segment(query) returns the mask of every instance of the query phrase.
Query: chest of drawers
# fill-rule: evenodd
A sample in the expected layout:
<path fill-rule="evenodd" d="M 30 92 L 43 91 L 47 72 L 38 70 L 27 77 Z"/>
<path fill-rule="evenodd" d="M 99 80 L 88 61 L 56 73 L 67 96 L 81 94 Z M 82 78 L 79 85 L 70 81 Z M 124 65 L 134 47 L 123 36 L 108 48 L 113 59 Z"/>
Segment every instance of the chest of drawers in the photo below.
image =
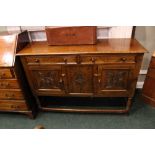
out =
<path fill-rule="evenodd" d="M 25 38 L 27 34 L 28 33 L 24 32 L 23 33 L 11 35 L 0 36 L 0 111 L 3 112 L 17 112 L 27 114 L 30 118 L 34 117 L 36 113 L 35 109 L 36 109 L 34 97 L 31 95 L 29 86 L 24 73 L 21 63 L 19 59 L 15 57 L 16 53 L 17 50 L 21 49 L 27 44 Z"/>
<path fill-rule="evenodd" d="M 118 113 L 125 113 L 129 111 L 131 104 L 131 100 L 134 94 L 135 89 L 138 76 L 144 52 L 146 51 L 136 40 L 128 39 L 106 39 L 104 40 L 99 40 L 97 45 L 66 46 L 48 46 L 46 42 L 36 42 L 32 43 L 25 48 L 16 54 L 20 57 L 20 58 L 24 68 L 25 72 L 33 93 L 36 97 L 41 109 L 45 111 L 52 111 L 75 112 L 105 112 L 109 113 L 113 112 Z M 98 107 L 92 104 L 98 101 L 94 101 L 95 98 L 100 99 L 106 100 L 107 104 L 105 105 L 110 105 L 110 101 L 113 99 L 115 105 L 117 106 L 111 107 L 109 106 L 105 108 L 101 107 L 99 102 Z M 120 99 L 120 98 L 124 99 L 125 106 L 122 108 L 118 108 L 116 99 Z M 81 97 L 80 106 L 76 103 L 71 106 L 70 103 L 79 99 Z M 91 103 L 86 106 L 83 99 L 87 98 L 91 100 Z M 63 104 L 63 101 L 67 103 L 68 104 Z M 70 98 L 74 99 L 71 102 Z M 61 103 L 57 103 L 60 101 L 61 99 Z"/>

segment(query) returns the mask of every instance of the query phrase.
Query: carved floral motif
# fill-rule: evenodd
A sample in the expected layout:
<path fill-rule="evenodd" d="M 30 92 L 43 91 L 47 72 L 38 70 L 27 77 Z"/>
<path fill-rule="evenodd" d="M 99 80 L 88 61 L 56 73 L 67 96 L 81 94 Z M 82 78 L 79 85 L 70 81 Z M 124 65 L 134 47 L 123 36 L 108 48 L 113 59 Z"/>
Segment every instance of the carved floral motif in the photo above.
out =
<path fill-rule="evenodd" d="M 58 85 L 57 72 L 53 71 L 43 72 L 39 71 L 38 73 L 39 83 L 39 87 L 42 88 L 58 88 L 59 86 Z"/>
<path fill-rule="evenodd" d="M 127 73 L 129 72 L 125 71 L 116 71 L 118 72 L 109 71 L 107 74 L 106 78 L 107 78 L 106 86 L 104 87 L 109 88 L 119 87 L 124 88 L 126 81 Z"/>

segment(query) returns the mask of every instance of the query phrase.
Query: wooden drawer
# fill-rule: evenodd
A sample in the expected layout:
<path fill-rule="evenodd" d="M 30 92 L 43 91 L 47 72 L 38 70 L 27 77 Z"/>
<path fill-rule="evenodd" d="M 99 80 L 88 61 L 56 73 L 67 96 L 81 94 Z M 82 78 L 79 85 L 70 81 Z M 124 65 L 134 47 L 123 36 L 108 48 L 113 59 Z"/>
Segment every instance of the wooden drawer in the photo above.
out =
<path fill-rule="evenodd" d="M 82 63 L 87 64 L 95 63 L 96 64 L 112 63 L 135 63 L 135 56 L 133 55 L 123 55 L 117 56 L 119 55 L 115 56 L 117 55 L 103 55 L 105 56 L 101 55 L 94 56 L 88 55 L 84 56 L 82 56 Z"/>
<path fill-rule="evenodd" d="M 46 64 L 46 65 L 49 64 L 64 64 L 69 63 L 73 64 L 71 63 L 76 63 L 76 57 L 74 56 L 29 56 L 25 57 L 27 64 L 31 65 Z"/>
<path fill-rule="evenodd" d="M 12 100 L 10 99 L 15 99 L 19 100 L 20 99 L 24 99 L 24 98 L 23 94 L 21 90 L 9 90 L 5 89 L 7 90 L 3 89 L 0 89 L 0 99 L 7 99 Z"/>
<path fill-rule="evenodd" d="M 11 69 L 0 69 L 0 79 L 2 79 L 13 78 L 14 76 L 12 72 L 11 73 Z"/>
<path fill-rule="evenodd" d="M 97 63 L 95 64 L 110 63 L 135 63 L 135 55 L 122 55 L 118 56 L 114 55 L 95 55 L 97 56 L 91 55 L 81 55 L 70 56 L 65 55 L 67 56 L 27 56 L 26 59 L 27 64 L 31 65 L 42 64 L 74 64 L 90 64 Z"/>
<path fill-rule="evenodd" d="M 24 111 L 28 110 L 28 108 L 26 104 L 25 100 L 18 100 L 20 101 L 13 100 L 9 101 L 11 100 L 0 100 L 0 111 Z"/>
<path fill-rule="evenodd" d="M 149 68 L 147 75 L 147 76 L 155 79 L 155 69 L 153 68 Z"/>
<path fill-rule="evenodd" d="M 150 64 L 150 68 L 155 68 L 155 57 L 152 57 Z"/>
<path fill-rule="evenodd" d="M 0 89 L 10 89 L 8 88 L 12 89 L 16 89 L 20 88 L 18 81 L 15 79 L 5 79 L 7 80 L 3 79 L 4 80 L 0 79 Z"/>

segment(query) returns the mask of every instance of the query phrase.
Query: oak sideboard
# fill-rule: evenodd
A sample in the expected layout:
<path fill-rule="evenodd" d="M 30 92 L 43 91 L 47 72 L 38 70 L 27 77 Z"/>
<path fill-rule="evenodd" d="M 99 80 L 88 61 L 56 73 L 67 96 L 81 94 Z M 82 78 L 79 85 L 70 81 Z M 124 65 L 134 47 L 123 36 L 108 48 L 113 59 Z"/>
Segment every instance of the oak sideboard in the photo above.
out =
<path fill-rule="evenodd" d="M 104 39 L 98 41 L 96 45 L 92 45 L 48 46 L 47 42 L 33 42 L 28 45 L 17 53 L 17 55 L 20 59 L 33 94 L 37 101 L 39 108 L 44 111 L 78 112 L 103 113 L 125 113 L 129 112 L 134 94 L 143 56 L 146 50 L 136 39 Z"/>

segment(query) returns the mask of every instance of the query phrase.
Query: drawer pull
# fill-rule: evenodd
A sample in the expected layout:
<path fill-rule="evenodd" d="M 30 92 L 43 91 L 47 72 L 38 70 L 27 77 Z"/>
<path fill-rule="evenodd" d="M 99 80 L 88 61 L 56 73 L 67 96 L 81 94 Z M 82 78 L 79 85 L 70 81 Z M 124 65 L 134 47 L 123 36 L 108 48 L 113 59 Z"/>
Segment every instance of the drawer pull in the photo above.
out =
<path fill-rule="evenodd" d="M 121 58 L 121 61 L 125 62 L 127 59 L 128 58 Z"/>
<path fill-rule="evenodd" d="M 9 86 L 9 83 L 6 83 L 3 85 L 8 86 Z"/>
<path fill-rule="evenodd" d="M 3 74 L 0 74 L 0 78 L 1 78 L 5 77 L 5 73 L 1 73 Z"/>
<path fill-rule="evenodd" d="M 62 78 L 61 80 L 60 78 L 59 83 L 61 83 L 62 85 L 63 82 Z"/>
<path fill-rule="evenodd" d="M 95 63 L 96 59 L 95 58 L 91 58 L 92 63 Z"/>
<path fill-rule="evenodd" d="M 3 86 L 5 88 L 9 86 L 9 83 L 0 83 L 1 88 Z"/>
<path fill-rule="evenodd" d="M 11 108 L 13 108 L 18 109 L 19 107 L 20 106 L 12 105 L 11 104 Z"/>
<path fill-rule="evenodd" d="M 61 74 L 62 78 L 63 77 L 67 76 L 65 74 Z"/>
<path fill-rule="evenodd" d="M 82 60 L 80 55 L 77 55 L 76 58 L 77 64 L 81 64 Z"/>
<path fill-rule="evenodd" d="M 9 99 L 11 99 L 15 97 L 15 95 L 13 94 L 5 94 L 5 98 L 6 97 Z"/>
<path fill-rule="evenodd" d="M 99 77 L 101 75 L 99 74 L 94 74 L 94 77 Z"/>
<path fill-rule="evenodd" d="M 67 59 L 65 58 L 63 59 L 65 64 L 67 63 Z"/>
<path fill-rule="evenodd" d="M 35 62 L 38 63 L 41 61 L 39 59 L 35 59 Z"/>

